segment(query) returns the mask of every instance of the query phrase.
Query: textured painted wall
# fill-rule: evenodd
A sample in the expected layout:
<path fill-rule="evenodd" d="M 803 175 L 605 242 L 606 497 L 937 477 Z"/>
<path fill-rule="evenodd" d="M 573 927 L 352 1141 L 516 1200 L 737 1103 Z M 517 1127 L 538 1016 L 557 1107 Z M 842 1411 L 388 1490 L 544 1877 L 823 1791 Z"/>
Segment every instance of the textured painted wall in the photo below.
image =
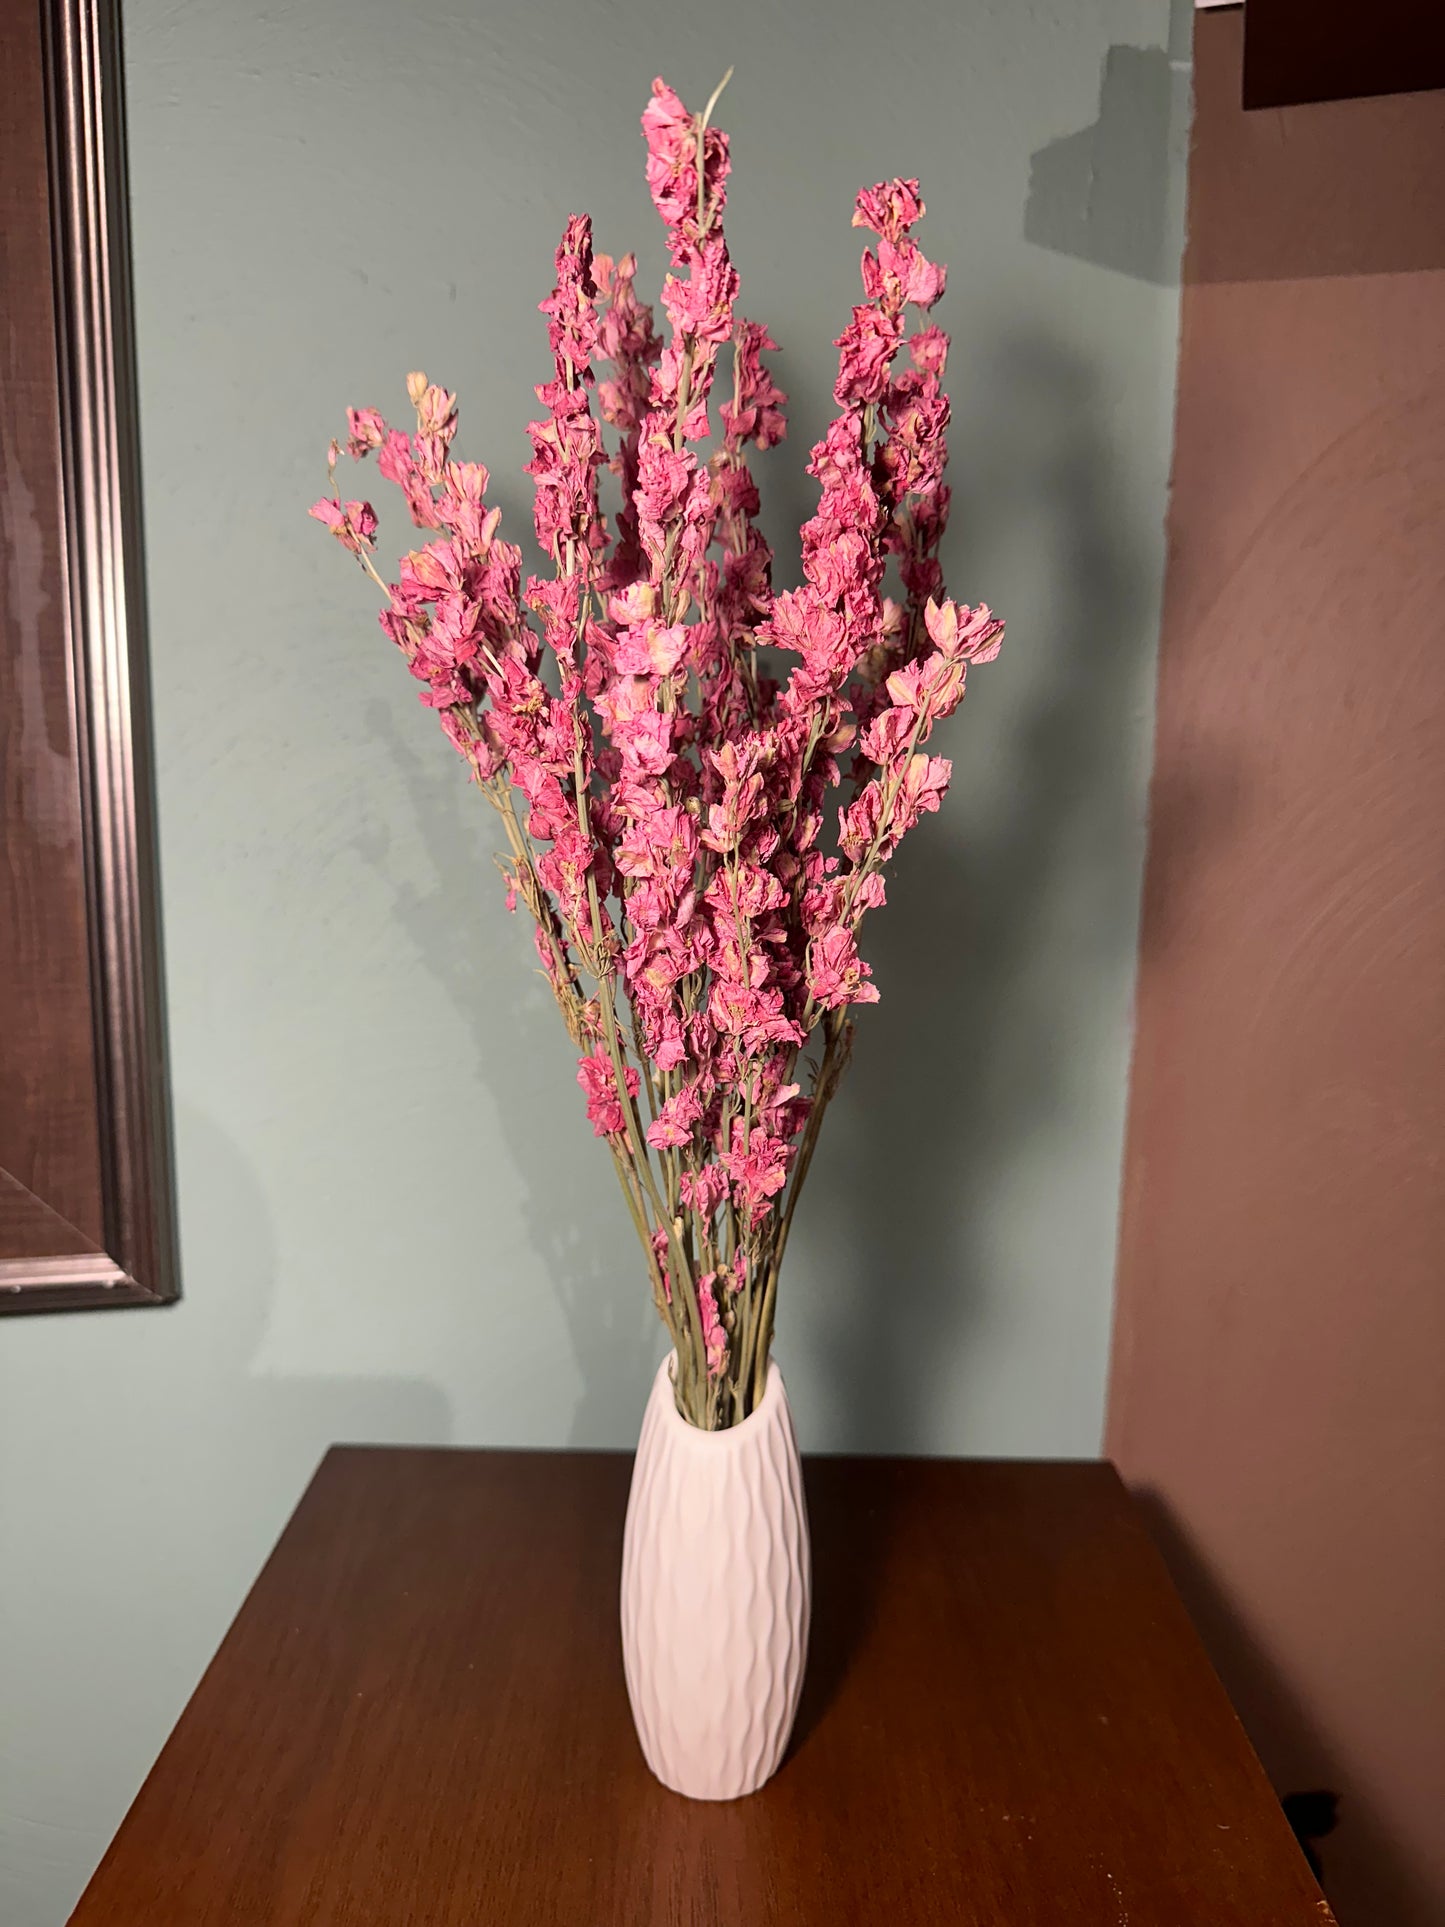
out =
<path fill-rule="evenodd" d="M 375 628 L 365 587 L 305 514 L 345 401 L 400 406 L 404 371 L 420 365 L 462 391 L 464 445 L 490 462 L 512 527 L 526 525 L 524 427 L 546 356 L 539 301 L 565 214 L 588 206 L 604 247 L 638 246 L 654 282 L 662 265 L 635 119 L 659 68 L 696 100 L 736 61 L 723 119 L 735 138 L 731 236 L 750 308 L 775 330 L 795 438 L 762 466 L 778 534 L 809 512 L 803 457 L 828 410 L 830 343 L 854 300 L 859 242 L 848 222 L 855 187 L 897 170 L 924 178 L 929 249 L 951 263 L 957 497 L 950 580 L 1008 612 L 1011 647 L 949 728 L 961 775 L 949 812 L 917 833 L 873 948 L 884 1004 L 867 1018 L 794 1241 L 780 1336 L 805 1445 L 1086 1454 L 1098 1448 L 1107 1343 L 1172 391 L 1186 75 L 1153 0 L 920 0 L 902 37 L 888 12 L 849 3 L 634 4 L 133 0 L 126 4 L 144 463 L 184 1296 L 174 1312 L 11 1323 L 0 1342 L 0 1743 L 4 1764 L 0 1915 L 10 1927 L 57 1927 L 325 1444 L 334 1438 L 630 1443 L 660 1345 L 609 1173 L 584 1120 L 563 1035 L 487 868 L 491 827 Z"/>
<path fill-rule="evenodd" d="M 1166 1552 L 1279 1791 L 1339 1793 L 1339 1827 L 1321 1844 L 1326 1888 L 1344 1927 L 1435 1927 L 1445 1919 L 1445 1296 L 1440 1287 L 1445 1238 L 1445 907 L 1440 846 L 1445 810 L 1445 262 L 1445 113 L 1439 93 L 1241 114 L 1239 14 L 1200 20 L 1168 579 L 1108 1448 L 1154 1502 Z"/>

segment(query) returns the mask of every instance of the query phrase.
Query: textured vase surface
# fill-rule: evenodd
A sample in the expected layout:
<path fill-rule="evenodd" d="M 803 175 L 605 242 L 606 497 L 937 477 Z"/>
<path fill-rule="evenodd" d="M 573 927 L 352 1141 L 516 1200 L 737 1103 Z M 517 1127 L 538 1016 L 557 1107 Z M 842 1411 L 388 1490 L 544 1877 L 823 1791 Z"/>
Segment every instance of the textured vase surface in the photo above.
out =
<path fill-rule="evenodd" d="M 632 1711 L 645 1759 L 661 1783 L 692 1798 L 725 1800 L 753 1792 L 773 1774 L 782 1760 L 796 1714 L 805 1666 L 811 1599 L 810 1551 L 799 1454 L 781 1374 L 771 1364 L 762 1404 L 741 1424 L 717 1433 L 694 1428 L 676 1410 L 668 1359 L 659 1369 L 646 1407 L 633 1474 L 625 1528 L 621 1599 L 623 1654 Z"/>

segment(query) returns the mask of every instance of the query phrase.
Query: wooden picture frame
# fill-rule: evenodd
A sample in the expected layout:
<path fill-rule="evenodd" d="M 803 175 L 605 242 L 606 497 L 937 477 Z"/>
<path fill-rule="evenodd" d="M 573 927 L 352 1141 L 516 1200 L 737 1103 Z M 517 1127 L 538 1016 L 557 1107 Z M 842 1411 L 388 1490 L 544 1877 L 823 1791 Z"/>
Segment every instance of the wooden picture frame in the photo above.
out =
<path fill-rule="evenodd" d="M 119 23 L 117 0 L 18 0 L 0 11 L 0 285 L 0 865 L 0 1312 L 164 1303 L 177 1295 L 148 726 Z"/>

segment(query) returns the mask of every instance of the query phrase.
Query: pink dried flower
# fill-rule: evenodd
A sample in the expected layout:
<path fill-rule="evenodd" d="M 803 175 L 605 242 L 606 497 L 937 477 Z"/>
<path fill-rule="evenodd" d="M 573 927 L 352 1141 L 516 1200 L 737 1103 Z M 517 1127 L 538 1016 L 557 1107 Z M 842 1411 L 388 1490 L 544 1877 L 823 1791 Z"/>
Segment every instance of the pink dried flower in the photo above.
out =
<path fill-rule="evenodd" d="M 858 956 L 855 936 L 850 928 L 836 926 L 817 937 L 809 948 L 807 974 L 810 992 L 819 1009 L 828 1010 L 847 1004 L 876 1003 L 880 995 L 869 981 L 871 970 Z"/>
<path fill-rule="evenodd" d="M 334 499 L 322 498 L 311 507 L 309 514 L 329 528 L 343 545 L 357 554 L 374 546 L 378 525 L 376 514 L 369 503 L 358 501 L 341 502 Z"/>
<path fill-rule="evenodd" d="M 361 409 L 349 408 L 347 412 L 348 418 L 348 433 L 347 450 L 355 458 L 362 458 L 372 450 L 380 446 L 385 436 L 386 426 L 379 412 L 373 409 Z"/>
<path fill-rule="evenodd" d="M 646 1133 L 647 1143 L 658 1148 L 683 1146 L 691 1141 L 694 1126 L 703 1115 L 705 1108 L 695 1082 L 686 1085 L 664 1103 L 657 1118 L 648 1128 Z"/>
<path fill-rule="evenodd" d="M 668 229 L 675 250 L 698 241 L 725 201 L 725 184 L 730 167 L 727 135 L 709 127 L 702 143 L 703 189 L 699 196 L 697 123 L 674 91 L 660 78 L 653 81 L 652 97 L 641 119 L 648 150 L 647 179 L 654 203 Z M 697 218 L 700 198 L 703 209 L 702 222 Z"/>
<path fill-rule="evenodd" d="M 711 1221 L 728 1192 L 728 1180 L 725 1172 L 715 1163 L 707 1163 L 697 1169 L 683 1173 L 680 1183 L 681 1201 L 695 1212 L 699 1220 L 705 1224 Z"/>
<path fill-rule="evenodd" d="M 851 401 L 871 402 L 881 399 L 886 387 L 892 360 L 902 338 L 902 325 L 898 317 L 870 305 L 854 308 L 852 320 L 835 344 L 840 350 L 839 374 L 834 390 L 835 399 L 842 404 Z"/>
<path fill-rule="evenodd" d="M 786 437 L 785 395 L 761 360 L 762 352 L 776 351 L 777 346 L 763 325 L 745 320 L 738 323 L 735 348 L 735 383 L 738 397 L 735 404 L 723 403 L 719 410 L 727 437 L 739 445 L 751 440 L 762 450 L 774 445 Z"/>
<path fill-rule="evenodd" d="M 717 1296 L 721 1274 L 717 1272 L 706 1272 L 698 1281 L 697 1291 L 708 1377 L 715 1378 L 722 1372 L 727 1351 L 727 1338 L 718 1309 Z"/>
<path fill-rule="evenodd" d="M 919 194 L 919 181 L 896 179 L 859 192 L 851 225 L 865 227 L 895 243 L 926 212 Z"/>
<path fill-rule="evenodd" d="M 587 1114 L 596 1135 L 601 1136 L 622 1132 L 625 1128 L 624 1107 L 619 1093 L 614 1066 L 608 1057 L 599 1052 L 580 1058 L 577 1079 L 585 1094 Z M 630 1067 L 626 1078 L 628 1095 L 635 1098 L 639 1088 L 639 1073 Z"/>
<path fill-rule="evenodd" d="M 731 1179 L 735 1198 L 750 1220 L 755 1219 L 769 1209 L 770 1202 L 785 1186 L 793 1150 L 787 1141 L 755 1128 L 743 1142 L 724 1153 L 723 1163 Z"/>
<path fill-rule="evenodd" d="M 994 660 L 1000 652 L 1004 624 L 982 603 L 974 611 L 946 600 L 942 606 L 930 599 L 925 609 L 925 621 L 928 633 L 943 655 L 951 659 L 985 663 Z"/>

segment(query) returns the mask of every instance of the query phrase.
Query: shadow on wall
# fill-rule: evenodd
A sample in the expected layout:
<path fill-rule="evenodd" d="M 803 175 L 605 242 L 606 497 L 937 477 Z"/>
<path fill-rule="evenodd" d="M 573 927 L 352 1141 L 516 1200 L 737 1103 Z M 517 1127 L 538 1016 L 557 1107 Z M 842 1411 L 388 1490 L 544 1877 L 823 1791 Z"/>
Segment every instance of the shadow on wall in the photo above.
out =
<path fill-rule="evenodd" d="M 501 901 L 503 886 L 489 859 L 503 841 L 500 825 L 441 736 L 419 748 L 414 733 L 403 731 L 390 703 L 369 704 L 365 720 L 373 740 L 404 782 L 437 868 L 433 886 L 393 874 L 384 825 L 373 818 L 358 839 L 358 848 L 393 892 L 395 916 L 422 963 L 470 1031 L 471 1056 L 496 1098 L 525 1193 L 524 1218 L 565 1321 L 582 1392 L 566 1441 L 576 1447 L 615 1443 L 617 1413 L 641 1412 L 665 1342 L 646 1288 L 644 1262 L 626 1220 L 603 1147 L 593 1145 L 574 1083 L 575 1058 L 550 992 L 537 968 L 525 909 L 503 929 L 500 947 L 513 951 L 494 972 L 480 926 L 485 892 Z M 566 1162 L 570 1181 L 557 1183 L 559 1114 L 578 1136 L 579 1156 Z M 477 940 L 465 950 L 458 943 L 457 901 L 477 904 Z M 618 1248 L 635 1258 L 630 1274 L 618 1277 Z M 618 1238 L 599 1234 L 599 1226 L 622 1226 Z"/>
<path fill-rule="evenodd" d="M 451 1438 L 451 1412 L 443 1391 L 428 1380 L 385 1377 L 297 1377 L 273 1374 L 256 1366 L 277 1281 L 277 1251 L 261 1183 L 241 1152 L 213 1120 L 181 1100 L 177 1105 L 176 1128 L 183 1256 L 190 1284 L 181 1311 L 205 1312 L 207 1357 L 213 1363 L 202 1393 L 208 1410 L 207 1439 L 216 1441 L 217 1464 L 245 1469 L 261 1450 L 291 1466 L 300 1458 L 318 1461 L 330 1443 L 355 1440 L 445 1443 Z M 191 1217 L 197 1199 L 206 1201 L 202 1223 Z M 257 1489 L 248 1474 L 243 1489 Z"/>
<path fill-rule="evenodd" d="M 1432 1894 L 1401 1857 L 1386 1820 L 1351 1791 L 1344 1762 L 1337 1760 L 1231 1604 L 1217 1580 L 1164 1500 L 1156 1492 L 1135 1488 L 1135 1498 L 1207 1650 L 1266 1768 L 1327 1896 L 1346 1927 L 1359 1923 L 1432 1919 Z M 1369 1891 L 1354 1895 L 1333 1872 L 1329 1837 L 1337 1823 L 1354 1837 L 1351 1865 L 1369 1870 Z M 1329 1782 L 1329 1791 L 1293 1781 L 1301 1763 Z"/>
<path fill-rule="evenodd" d="M 1098 117 L 1092 126 L 1050 143 L 1033 154 L 1024 222 L 1025 239 L 1051 251 L 1094 262 L 1155 285 L 1176 286 L 1179 272 L 1169 159 L 1172 129 L 1183 124 L 1180 95 L 1188 83 L 1188 68 L 1167 49 L 1116 45 L 1106 51 Z"/>
<path fill-rule="evenodd" d="M 986 772 L 990 801 L 952 836 L 925 826 L 889 878 L 890 905 L 865 936 L 884 1001 L 860 1021 L 858 1050 L 828 1126 L 839 1142 L 816 1168 L 801 1215 L 845 1230 L 830 1245 L 827 1368 L 860 1450 L 930 1450 L 956 1391 L 956 1360 L 987 1317 L 997 1269 L 980 1229 L 991 1195 L 1041 1134 L 1092 1130 L 1089 1041 L 1116 1020 L 1121 977 L 1131 973 L 1137 933 L 1138 711 L 1153 685 L 1157 530 L 1123 523 L 1109 412 L 1090 368 L 1063 342 L 1023 329 L 969 350 L 965 379 L 955 378 L 955 498 L 945 575 L 970 600 L 990 594 L 989 565 L 1018 525 L 1027 528 L 1030 577 L 1047 585 L 1037 607 L 1064 612 L 1047 634 L 1012 626 L 1007 650 L 1032 658 L 1024 714 L 1002 719 L 1003 749 Z M 1023 224 L 1027 240 L 1165 286 L 1177 284 L 1178 209 L 1169 204 L 1171 145 L 1185 124 L 1193 8 L 1172 0 L 1169 49 L 1110 48 L 1105 61 L 1097 123 L 1034 154 Z M 1229 779 L 1211 769 L 1149 803 L 1211 838 L 1227 826 Z M 967 705 L 939 736 L 937 750 L 982 761 L 970 734 L 983 718 Z"/>
<path fill-rule="evenodd" d="M 957 422 L 954 445 L 970 454 L 957 468 L 949 578 L 975 599 L 999 530 L 1024 522 L 1047 606 L 1065 612 L 1053 634 L 1012 634 L 1007 647 L 1029 653 L 1032 698 L 1019 718 L 1004 720 L 1003 750 L 986 773 L 991 807 L 949 837 L 928 824 L 895 867 L 887 910 L 868 929 L 865 946 L 883 993 L 879 1009 L 862 1013 L 855 1060 L 828 1122 L 842 1143 L 815 1170 L 803 1214 L 845 1227 L 843 1267 L 829 1270 L 828 1369 L 864 1450 L 928 1450 L 938 1412 L 957 1396 L 952 1370 L 994 1287 L 976 1229 L 991 1191 L 1037 1131 L 1083 1125 L 1091 1066 L 1067 1026 L 1097 1027 L 1091 1004 L 1113 1005 L 1135 941 L 1135 874 L 1127 851 L 1136 833 L 1137 778 L 1129 745 L 1139 692 L 1153 655 L 1152 572 L 1147 545 L 1118 524 L 1106 420 L 1089 371 L 1058 344 L 1013 339 L 971 357 L 967 390 L 975 410 Z M 967 702 L 935 746 L 977 759 L 980 713 Z M 1068 942 L 1067 982 L 1060 996 L 1059 943 Z"/>
<path fill-rule="evenodd" d="M 212 1555 L 220 1533 L 260 1562 L 328 1446 L 347 1439 L 445 1444 L 451 1436 L 451 1408 L 441 1388 L 422 1378 L 293 1376 L 258 1365 L 277 1288 L 277 1247 L 263 1186 L 243 1153 L 211 1118 L 181 1098 L 174 1104 L 184 1295 L 175 1311 L 163 1314 L 178 1352 L 170 1362 L 185 1384 L 178 1408 L 205 1421 L 184 1425 L 183 1464 L 174 1480 L 178 1506 L 189 1510 L 190 1526 L 175 1526 L 175 1544 L 187 1547 L 192 1592 L 214 1613 L 219 1572 Z M 187 1563 L 175 1560 L 168 1549 L 180 1597 Z M 226 1595 L 220 1625 L 229 1619 L 237 1596 Z M 236 1580 L 222 1558 L 226 1589 Z"/>

